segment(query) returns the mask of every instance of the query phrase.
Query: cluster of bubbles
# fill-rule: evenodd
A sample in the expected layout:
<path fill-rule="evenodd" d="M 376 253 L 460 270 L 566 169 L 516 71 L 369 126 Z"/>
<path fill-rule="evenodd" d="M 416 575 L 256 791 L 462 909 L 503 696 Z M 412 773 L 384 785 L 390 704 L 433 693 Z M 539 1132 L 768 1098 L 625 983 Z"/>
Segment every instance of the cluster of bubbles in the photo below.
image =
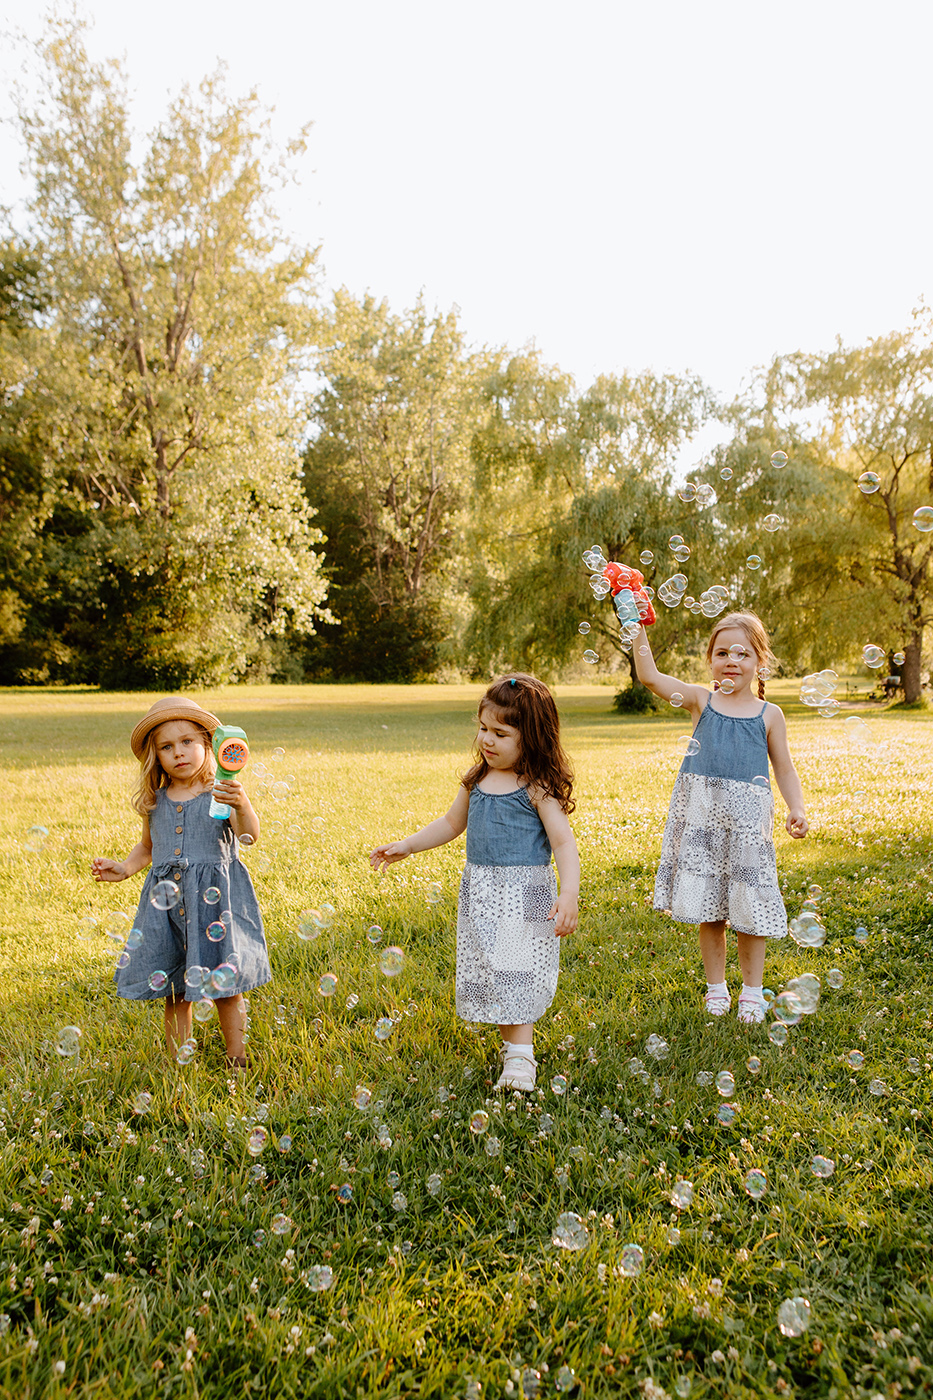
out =
<path fill-rule="evenodd" d="M 324 903 L 318 908 L 313 907 L 301 911 L 298 916 L 296 931 L 298 939 L 306 942 L 312 941 L 319 937 L 320 933 L 330 928 L 336 916 L 336 907 L 329 903 Z"/>
<path fill-rule="evenodd" d="M 697 485 L 687 480 L 678 491 L 678 498 L 685 503 L 694 503 L 700 506 L 716 505 L 717 498 L 715 490 L 711 485 L 705 484 Z"/>
<path fill-rule="evenodd" d="M 818 709 L 819 713 L 825 717 L 833 717 L 839 711 L 839 702 L 834 695 L 838 682 L 838 674 L 833 670 L 828 669 L 815 673 L 811 673 L 803 678 L 800 689 L 800 700 L 804 705 Z"/>

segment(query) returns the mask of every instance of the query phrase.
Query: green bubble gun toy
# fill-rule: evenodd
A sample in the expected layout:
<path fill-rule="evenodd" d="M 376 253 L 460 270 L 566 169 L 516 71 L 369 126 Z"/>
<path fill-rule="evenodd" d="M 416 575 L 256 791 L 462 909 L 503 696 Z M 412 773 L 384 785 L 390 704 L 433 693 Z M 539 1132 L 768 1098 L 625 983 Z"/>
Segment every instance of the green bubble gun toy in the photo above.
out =
<path fill-rule="evenodd" d="M 226 781 L 244 769 L 249 759 L 249 748 L 246 734 L 242 729 L 234 726 L 218 726 L 213 735 L 212 746 L 217 763 L 215 781 Z M 209 813 L 212 818 L 223 820 L 229 818 L 231 810 L 228 805 L 220 803 L 212 796 Z"/>

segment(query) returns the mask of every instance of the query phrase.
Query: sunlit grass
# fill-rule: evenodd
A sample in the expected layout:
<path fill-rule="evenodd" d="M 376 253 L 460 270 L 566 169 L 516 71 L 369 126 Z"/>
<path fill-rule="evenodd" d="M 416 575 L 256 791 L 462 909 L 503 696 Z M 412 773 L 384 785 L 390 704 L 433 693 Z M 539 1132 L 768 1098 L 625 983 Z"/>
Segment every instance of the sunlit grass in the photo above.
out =
<path fill-rule="evenodd" d="M 791 912 L 815 882 L 830 935 L 821 951 L 784 944 L 769 953 L 765 980 L 776 989 L 805 968 L 824 978 L 821 1005 L 778 1050 L 761 1031 L 706 1020 L 695 937 L 648 908 L 684 716 L 619 719 L 606 687 L 558 690 L 577 781 L 576 829 L 585 871 L 580 931 L 564 945 L 559 995 L 537 1032 L 540 1093 L 528 1101 L 494 1097 L 495 1033 L 473 1035 L 453 1014 L 454 923 L 462 844 L 425 854 L 377 879 L 366 864 L 368 849 L 445 811 L 468 757 L 477 687 L 251 688 L 206 694 L 201 701 L 248 732 L 254 752 L 291 785 L 284 802 L 258 792 L 264 839 L 248 856 L 267 924 L 275 981 L 251 997 L 253 1075 L 228 1084 L 217 1025 L 198 1026 L 198 1058 L 184 1070 L 165 1060 L 158 1009 L 116 1000 L 111 981 L 115 945 L 103 935 L 109 913 L 134 910 L 140 882 L 98 887 L 88 877 L 93 854 L 122 854 L 136 839 L 128 733 L 152 697 L 21 691 L 3 693 L 0 849 L 3 900 L 0 1140 L 0 1311 L 3 1395 L 416 1395 L 519 1394 L 528 1367 L 551 1396 L 572 1367 L 586 1395 L 630 1395 L 692 1383 L 691 1395 L 889 1395 L 933 1380 L 931 1078 L 933 882 L 928 788 L 930 717 L 867 712 L 868 740 L 804 711 L 779 687 L 814 829 L 805 843 L 778 836 L 778 863 Z M 783 1338 L 775 1322 L 779 1302 L 798 1293 L 811 1300 L 812 1324 L 800 1339 Z M 578 1254 L 555 1249 L 550 1236 L 561 1210 L 585 1217 L 590 1243 Z M 365 930 L 374 922 L 407 953 L 402 975 L 386 979 Z M 718 1093 L 696 1074 L 732 1070 L 739 1115 L 729 1128 L 717 1123 Z M 333 926 L 308 944 L 295 937 L 297 913 L 327 900 L 338 910 Z M 63 1061 L 53 1047 L 59 1028 L 82 1028 L 81 1057 Z M 678 1175 L 694 1182 L 694 1203 L 678 1213 L 669 1198 Z M 743 1189 L 750 1166 L 768 1173 L 769 1191 L 756 1203 Z M 620 1273 L 622 1247 L 633 1242 L 645 1252 L 639 1276 Z M 656 1064 L 644 1051 L 651 1032 L 670 1043 L 670 1057 Z M 816 1151 L 837 1162 L 826 1182 L 810 1172 Z M 270 1136 L 255 1160 L 246 1142 L 257 1121 Z M 397 1018 L 390 1040 L 377 1042 L 372 1027 L 380 1016 Z M 474 1136 L 468 1122 L 478 1108 L 490 1113 L 489 1130 Z M 357 1083 L 374 1091 L 367 1111 L 352 1106 Z M 339 977 L 333 998 L 317 991 L 323 971 Z M 328 1290 L 312 1289 L 320 1265 L 334 1271 Z M 99 920 L 89 941 L 75 937 L 85 916 Z M 830 966 L 844 973 L 841 991 L 825 986 Z M 138 1093 L 153 1095 L 149 1113 L 133 1112 Z M 566 1095 L 550 1090 L 555 1073 L 569 1079 Z M 444 889 L 440 905 L 424 897 L 433 881 Z M 48 840 L 28 841 L 30 826 L 49 828 Z"/>

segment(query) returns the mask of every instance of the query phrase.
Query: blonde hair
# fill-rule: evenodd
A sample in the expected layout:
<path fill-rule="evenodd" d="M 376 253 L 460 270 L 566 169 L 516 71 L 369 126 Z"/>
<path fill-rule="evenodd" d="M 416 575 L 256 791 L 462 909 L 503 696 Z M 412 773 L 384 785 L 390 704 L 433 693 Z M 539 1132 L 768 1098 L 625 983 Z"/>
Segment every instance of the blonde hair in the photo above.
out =
<path fill-rule="evenodd" d="M 760 619 L 755 613 L 747 611 L 729 613 L 717 623 L 710 637 L 707 649 L 707 663 L 711 662 L 717 636 L 723 629 L 734 628 L 743 631 L 758 660 L 758 699 L 765 699 L 765 677 L 761 674 L 763 670 L 769 675 L 776 663 L 767 631 Z"/>
<path fill-rule="evenodd" d="M 133 791 L 132 806 L 142 816 L 146 816 L 156 807 L 158 790 L 169 787 L 170 780 L 158 760 L 156 735 L 163 726 L 159 725 L 151 730 L 146 739 L 137 782 Z M 210 733 L 196 721 L 186 721 L 200 734 L 205 746 L 205 759 L 194 780 L 206 783 L 214 779 L 215 763 Z"/>

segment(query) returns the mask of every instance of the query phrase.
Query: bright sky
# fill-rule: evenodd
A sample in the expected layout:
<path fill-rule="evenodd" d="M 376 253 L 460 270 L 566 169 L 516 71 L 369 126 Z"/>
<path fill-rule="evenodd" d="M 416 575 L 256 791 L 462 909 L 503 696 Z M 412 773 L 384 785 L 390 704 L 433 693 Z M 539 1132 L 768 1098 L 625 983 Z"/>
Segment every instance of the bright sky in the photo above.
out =
<path fill-rule="evenodd" d="M 933 42 L 933 7 L 923 0 L 786 0 L 781 6 L 753 0 L 573 0 L 379 0 L 160 1 L 155 7 L 118 0 L 84 0 L 81 9 L 97 22 L 88 42 L 95 57 L 125 56 L 141 128 L 155 124 L 170 93 L 226 61 L 233 94 L 257 85 L 283 138 L 314 121 L 300 186 L 281 205 L 287 225 L 302 241 L 321 244 L 327 285 L 373 291 L 401 311 L 421 292 L 441 310 L 457 304 L 472 342 L 518 346 L 531 342 L 585 386 L 597 373 L 646 368 L 696 371 L 725 396 L 776 352 L 829 347 L 837 334 L 852 342 L 905 326 L 920 297 L 931 292 L 930 106 L 920 58 Z M 3 28 L 40 32 L 40 7 L 0 1 Z M 17 144 L 8 130 L 0 137 L 0 176 L 9 198 L 19 189 Z M 16 67 L 6 56 L 1 79 Z"/>

